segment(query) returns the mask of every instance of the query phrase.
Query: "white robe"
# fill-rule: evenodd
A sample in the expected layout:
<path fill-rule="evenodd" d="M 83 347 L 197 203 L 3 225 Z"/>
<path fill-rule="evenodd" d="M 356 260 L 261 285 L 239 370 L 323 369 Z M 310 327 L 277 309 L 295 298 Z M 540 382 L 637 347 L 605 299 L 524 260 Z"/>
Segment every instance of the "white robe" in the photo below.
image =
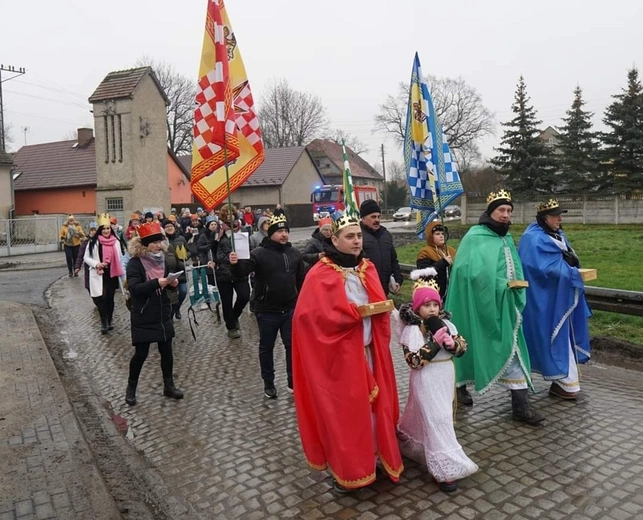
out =
<path fill-rule="evenodd" d="M 449 482 L 464 478 L 476 472 L 479 468 L 464 452 L 457 440 L 453 424 L 453 407 L 455 388 L 455 372 L 452 355 L 442 348 L 432 361 L 420 368 L 411 370 L 409 381 L 409 397 L 401 420 L 398 426 L 398 436 L 402 454 L 415 461 L 426 464 L 429 473 L 439 482 Z M 424 345 L 425 340 L 418 325 L 406 325 L 400 335 L 400 343 L 407 346 L 411 352 L 416 352 Z M 448 321 L 448 324 L 453 335 L 456 328 Z"/>

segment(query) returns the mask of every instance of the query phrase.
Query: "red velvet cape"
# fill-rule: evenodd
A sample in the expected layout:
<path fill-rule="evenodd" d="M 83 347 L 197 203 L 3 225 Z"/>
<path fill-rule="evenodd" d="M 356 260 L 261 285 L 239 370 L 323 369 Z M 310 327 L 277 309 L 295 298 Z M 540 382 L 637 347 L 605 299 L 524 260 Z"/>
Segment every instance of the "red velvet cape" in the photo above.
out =
<path fill-rule="evenodd" d="M 372 316 L 372 347 L 374 370 L 370 369 L 364 351 L 362 319 L 355 305 L 347 300 L 342 269 L 324 257 L 308 273 L 299 296 L 293 319 L 292 353 L 295 403 L 302 445 L 308 463 L 313 469 L 322 470 L 328 468 L 339 483 L 348 488 L 360 488 L 375 481 L 375 450 L 372 424 L 375 417 L 378 456 L 391 479 L 398 482 L 403 467 L 396 436 L 396 426 L 399 416 L 399 406 L 395 376 L 390 350 L 390 318 L 388 312 Z M 386 300 L 376 269 L 370 261 L 364 259 L 357 268 L 369 295 L 369 303 Z"/>

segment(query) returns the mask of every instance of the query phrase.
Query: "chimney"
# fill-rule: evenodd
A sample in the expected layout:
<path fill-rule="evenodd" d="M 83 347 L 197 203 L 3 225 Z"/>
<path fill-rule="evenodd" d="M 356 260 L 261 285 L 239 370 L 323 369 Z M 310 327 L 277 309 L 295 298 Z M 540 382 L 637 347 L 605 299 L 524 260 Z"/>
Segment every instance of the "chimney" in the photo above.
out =
<path fill-rule="evenodd" d="M 93 128 L 80 128 L 77 130 L 78 138 L 78 147 L 83 148 L 89 145 L 93 138 Z"/>

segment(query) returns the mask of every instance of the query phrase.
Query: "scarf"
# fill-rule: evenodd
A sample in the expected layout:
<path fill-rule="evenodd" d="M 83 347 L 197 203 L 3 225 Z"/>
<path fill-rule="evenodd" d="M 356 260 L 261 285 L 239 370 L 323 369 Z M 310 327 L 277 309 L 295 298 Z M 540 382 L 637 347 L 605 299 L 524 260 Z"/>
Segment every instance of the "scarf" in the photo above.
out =
<path fill-rule="evenodd" d="M 140 257 L 142 263 L 146 274 L 146 278 L 148 281 L 164 277 L 165 273 L 165 256 L 162 250 L 157 253 L 153 253 L 148 251 L 146 255 Z"/>
<path fill-rule="evenodd" d="M 126 275 L 125 274 L 119 260 L 119 256 L 116 248 L 121 246 L 116 236 L 112 235 L 108 238 L 105 238 L 102 234 L 98 236 L 98 240 L 102 247 L 102 257 L 103 262 L 108 264 L 110 269 L 110 277 L 114 278 Z"/>
<path fill-rule="evenodd" d="M 484 225 L 492 231 L 502 237 L 506 236 L 509 230 L 509 226 L 511 225 L 511 222 L 507 224 L 501 223 L 494 220 L 484 212 L 479 219 L 479 224 Z"/>
<path fill-rule="evenodd" d="M 73 240 L 75 236 L 79 235 L 79 234 L 74 224 L 67 224 L 67 230 L 65 240 L 65 244 L 71 246 L 73 245 Z"/>
<path fill-rule="evenodd" d="M 339 251 L 335 246 L 332 244 L 325 248 L 325 252 L 329 259 L 341 267 L 349 268 L 353 268 L 359 265 L 363 258 L 363 251 L 357 256 L 350 254 L 346 254 Z"/>

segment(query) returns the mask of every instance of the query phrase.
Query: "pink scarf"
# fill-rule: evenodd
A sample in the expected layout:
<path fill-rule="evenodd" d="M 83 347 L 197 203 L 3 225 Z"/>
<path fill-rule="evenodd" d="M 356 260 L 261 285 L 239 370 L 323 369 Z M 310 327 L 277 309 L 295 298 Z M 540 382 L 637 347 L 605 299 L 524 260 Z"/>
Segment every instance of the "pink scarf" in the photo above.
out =
<path fill-rule="evenodd" d="M 110 270 L 110 276 L 113 278 L 122 276 L 125 274 L 120 263 L 118 252 L 116 248 L 120 247 L 120 243 L 116 237 L 111 234 L 109 238 L 105 238 L 102 234 L 97 237 L 102 247 L 103 262 L 109 264 Z"/>
<path fill-rule="evenodd" d="M 145 270 L 147 281 L 162 278 L 165 276 L 165 256 L 162 251 L 157 253 L 153 253 L 149 252 L 145 255 L 141 256 L 140 258 Z"/>

